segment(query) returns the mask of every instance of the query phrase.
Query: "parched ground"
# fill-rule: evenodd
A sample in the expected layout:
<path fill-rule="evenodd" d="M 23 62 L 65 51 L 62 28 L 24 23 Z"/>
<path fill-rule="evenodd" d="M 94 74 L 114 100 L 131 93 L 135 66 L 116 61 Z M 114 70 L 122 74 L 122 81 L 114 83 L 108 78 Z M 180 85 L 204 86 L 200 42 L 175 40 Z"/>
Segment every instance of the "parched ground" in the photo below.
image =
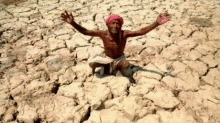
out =
<path fill-rule="evenodd" d="M 0 5 L 0 101 L 0 121 L 4 123 L 88 123 L 220 123 L 220 5 L 220 0 L 1 0 Z M 146 26 L 154 22 L 159 13 L 167 11 L 172 15 L 172 20 L 160 26 L 143 36 L 128 39 L 125 51 L 125 55 L 130 61 L 134 79 L 136 83 L 131 83 L 128 78 L 111 75 L 100 76 L 98 68 L 95 75 L 91 75 L 91 70 L 87 62 L 88 58 L 103 51 L 103 46 L 102 42 L 99 38 L 82 35 L 72 27 L 61 20 L 60 15 L 65 10 L 71 11 L 75 17 L 75 21 L 86 28 L 103 30 L 107 29 L 104 22 L 108 15 L 112 13 L 118 14 L 124 18 L 123 30 L 136 30 Z"/>

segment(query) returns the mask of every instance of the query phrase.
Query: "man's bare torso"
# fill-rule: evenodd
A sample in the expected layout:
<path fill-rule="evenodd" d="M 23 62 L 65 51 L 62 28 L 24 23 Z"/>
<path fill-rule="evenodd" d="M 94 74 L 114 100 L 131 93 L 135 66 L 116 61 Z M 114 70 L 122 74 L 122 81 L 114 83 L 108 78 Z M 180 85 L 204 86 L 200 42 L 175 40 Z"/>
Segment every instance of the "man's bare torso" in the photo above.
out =
<path fill-rule="evenodd" d="M 105 53 L 108 56 L 114 59 L 119 57 L 124 53 L 124 49 L 126 44 L 126 39 L 124 35 L 124 31 L 120 31 L 122 32 L 117 35 L 119 36 L 116 36 L 116 38 L 111 37 L 110 33 L 107 31 L 105 31 L 100 37 L 102 40 L 104 45 Z"/>

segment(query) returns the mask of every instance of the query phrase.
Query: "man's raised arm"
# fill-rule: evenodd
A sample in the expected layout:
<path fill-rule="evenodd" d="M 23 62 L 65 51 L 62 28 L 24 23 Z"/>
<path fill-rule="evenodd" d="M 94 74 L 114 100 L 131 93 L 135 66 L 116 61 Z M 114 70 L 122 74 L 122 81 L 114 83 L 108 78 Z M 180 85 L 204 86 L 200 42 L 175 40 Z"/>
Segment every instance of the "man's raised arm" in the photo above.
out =
<path fill-rule="evenodd" d="M 125 36 L 127 37 L 131 37 L 140 36 L 145 34 L 154 29 L 160 25 L 161 25 L 170 20 L 171 17 L 170 16 L 168 13 L 163 13 L 165 14 L 161 14 L 157 17 L 156 22 L 155 22 L 152 24 L 139 30 L 135 31 L 125 31 Z"/>
<path fill-rule="evenodd" d="M 83 27 L 75 22 L 72 14 L 70 13 L 69 15 L 66 10 L 65 13 L 62 13 L 61 16 L 65 22 L 69 23 L 70 24 L 77 30 L 81 33 L 85 35 L 94 36 L 100 36 L 101 35 L 103 31 L 95 30 L 89 30 Z"/>

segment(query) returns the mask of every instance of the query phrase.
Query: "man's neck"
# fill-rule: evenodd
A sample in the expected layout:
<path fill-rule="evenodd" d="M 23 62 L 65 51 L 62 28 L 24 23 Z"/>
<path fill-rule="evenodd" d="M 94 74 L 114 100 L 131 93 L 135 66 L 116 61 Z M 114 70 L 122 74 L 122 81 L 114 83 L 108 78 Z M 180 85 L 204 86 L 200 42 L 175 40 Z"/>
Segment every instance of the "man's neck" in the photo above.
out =
<path fill-rule="evenodd" d="M 112 33 L 108 31 L 108 32 L 112 38 L 117 39 L 119 38 L 119 34 L 121 33 L 121 29 L 118 33 Z"/>

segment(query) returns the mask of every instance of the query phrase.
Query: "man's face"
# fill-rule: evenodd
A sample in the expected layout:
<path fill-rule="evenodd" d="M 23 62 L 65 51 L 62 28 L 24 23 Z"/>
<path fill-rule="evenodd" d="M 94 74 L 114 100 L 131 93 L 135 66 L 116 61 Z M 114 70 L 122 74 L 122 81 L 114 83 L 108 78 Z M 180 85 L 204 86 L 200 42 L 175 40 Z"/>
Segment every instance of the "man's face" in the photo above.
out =
<path fill-rule="evenodd" d="M 113 20 L 107 25 L 110 32 L 114 34 L 120 33 L 119 32 L 121 29 L 122 25 L 120 21 L 118 20 Z"/>

